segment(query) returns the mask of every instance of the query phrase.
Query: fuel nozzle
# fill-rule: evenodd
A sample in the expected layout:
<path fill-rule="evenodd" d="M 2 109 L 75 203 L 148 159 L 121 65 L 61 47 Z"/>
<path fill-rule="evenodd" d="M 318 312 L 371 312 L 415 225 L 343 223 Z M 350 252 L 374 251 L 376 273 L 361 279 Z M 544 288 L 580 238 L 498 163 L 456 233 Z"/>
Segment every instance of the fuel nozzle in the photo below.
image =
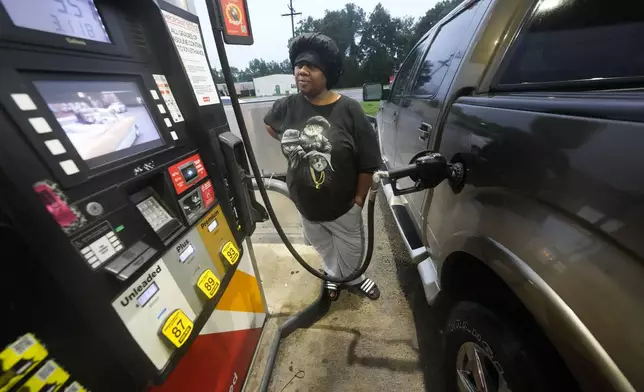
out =
<path fill-rule="evenodd" d="M 461 183 L 463 179 L 464 173 L 463 167 L 461 163 L 448 163 L 444 157 L 438 153 L 428 152 L 423 152 L 416 155 L 407 166 L 393 169 L 387 172 L 376 172 L 381 177 L 389 177 L 394 195 L 402 195 L 417 192 L 426 189 L 433 188 L 440 184 L 444 179 L 449 179 L 450 183 L 455 182 Z M 398 180 L 402 179 L 408 177 L 413 181 L 413 185 L 403 188 L 398 188 Z"/>

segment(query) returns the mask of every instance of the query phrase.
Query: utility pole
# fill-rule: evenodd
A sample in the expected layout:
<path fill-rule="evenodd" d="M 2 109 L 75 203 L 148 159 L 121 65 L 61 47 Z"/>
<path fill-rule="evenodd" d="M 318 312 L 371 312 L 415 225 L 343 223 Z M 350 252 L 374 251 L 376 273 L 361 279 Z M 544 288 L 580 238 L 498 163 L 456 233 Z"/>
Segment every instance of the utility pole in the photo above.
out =
<path fill-rule="evenodd" d="M 290 4 L 286 5 L 289 9 L 290 13 L 280 15 L 283 16 L 289 16 L 291 17 L 292 29 L 292 36 L 295 37 L 294 17 L 294 16 L 303 14 L 300 12 L 295 12 L 295 10 L 293 6 L 293 0 L 290 0 Z"/>

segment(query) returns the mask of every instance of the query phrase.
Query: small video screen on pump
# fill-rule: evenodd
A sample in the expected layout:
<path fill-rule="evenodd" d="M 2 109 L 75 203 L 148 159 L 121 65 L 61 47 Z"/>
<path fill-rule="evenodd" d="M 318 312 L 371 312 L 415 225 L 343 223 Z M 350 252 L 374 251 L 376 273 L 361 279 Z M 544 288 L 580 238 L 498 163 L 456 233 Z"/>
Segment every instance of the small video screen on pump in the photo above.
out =
<path fill-rule="evenodd" d="M 91 168 L 125 158 L 161 146 L 165 144 L 147 108 L 136 83 L 116 81 L 111 82 L 101 81 L 34 81 L 35 86 L 44 98 L 56 119 L 81 157 Z"/>

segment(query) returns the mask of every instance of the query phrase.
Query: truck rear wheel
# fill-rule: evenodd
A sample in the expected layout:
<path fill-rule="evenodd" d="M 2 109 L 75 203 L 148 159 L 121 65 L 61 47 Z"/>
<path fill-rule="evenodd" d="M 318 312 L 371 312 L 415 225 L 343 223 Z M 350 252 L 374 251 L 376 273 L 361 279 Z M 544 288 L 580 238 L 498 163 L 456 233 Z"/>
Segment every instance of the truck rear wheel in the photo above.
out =
<path fill-rule="evenodd" d="M 472 302 L 464 301 L 456 304 L 448 315 L 445 331 L 445 351 L 444 356 L 447 388 L 447 392 L 520 392 L 558 391 L 556 386 L 551 385 L 536 357 L 530 354 L 529 342 L 523 341 L 510 322 L 504 320 L 482 305 Z"/>

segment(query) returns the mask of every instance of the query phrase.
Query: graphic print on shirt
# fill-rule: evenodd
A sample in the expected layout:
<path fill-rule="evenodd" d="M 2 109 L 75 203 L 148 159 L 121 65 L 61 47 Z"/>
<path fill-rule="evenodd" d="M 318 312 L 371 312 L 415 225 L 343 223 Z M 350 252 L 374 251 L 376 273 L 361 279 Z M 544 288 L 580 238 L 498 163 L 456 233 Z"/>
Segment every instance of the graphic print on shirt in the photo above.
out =
<path fill-rule="evenodd" d="M 286 130 L 283 135 L 281 141 L 282 152 L 286 156 L 291 170 L 298 168 L 301 165 L 308 165 L 311 178 L 316 189 L 319 189 L 321 185 L 325 182 L 327 169 L 333 171 L 331 160 L 331 144 L 327 138 L 322 134 L 329 131 L 331 127 L 330 123 L 322 116 L 315 116 L 308 119 L 302 131 L 291 129 Z"/>

